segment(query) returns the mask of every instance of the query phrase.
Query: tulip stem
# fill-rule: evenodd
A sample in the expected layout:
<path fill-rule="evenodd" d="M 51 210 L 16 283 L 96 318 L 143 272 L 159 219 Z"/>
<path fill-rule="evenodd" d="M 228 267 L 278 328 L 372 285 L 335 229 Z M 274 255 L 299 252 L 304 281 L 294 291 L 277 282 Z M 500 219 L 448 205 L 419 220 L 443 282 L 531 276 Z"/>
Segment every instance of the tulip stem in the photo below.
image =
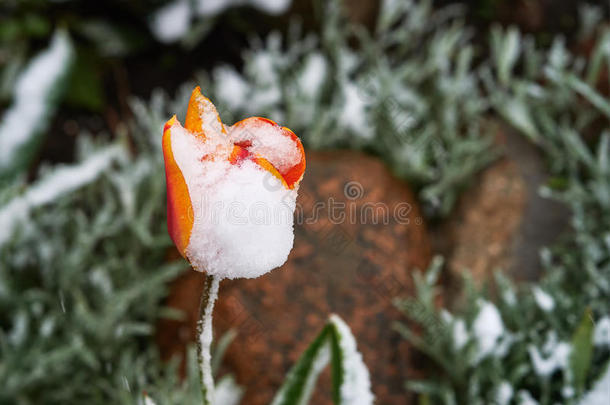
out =
<path fill-rule="evenodd" d="M 197 349 L 201 386 L 203 401 L 203 405 L 214 405 L 214 384 L 211 363 L 211 352 L 210 350 L 213 337 L 212 322 L 212 317 L 214 305 L 218 295 L 220 278 L 210 275 L 206 275 L 200 305 L 200 315 L 197 327 Z"/>

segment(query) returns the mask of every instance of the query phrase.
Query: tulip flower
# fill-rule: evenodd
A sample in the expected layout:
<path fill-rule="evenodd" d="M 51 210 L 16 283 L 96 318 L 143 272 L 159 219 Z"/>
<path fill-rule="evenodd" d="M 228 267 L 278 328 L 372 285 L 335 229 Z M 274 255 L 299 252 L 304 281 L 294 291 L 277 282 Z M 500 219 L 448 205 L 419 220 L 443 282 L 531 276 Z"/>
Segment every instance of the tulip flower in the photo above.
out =
<path fill-rule="evenodd" d="M 268 119 L 257 117 L 248 118 L 229 126 L 223 124 L 216 109 L 209 99 L 203 96 L 198 86 L 192 93 L 183 127 L 174 115 L 164 126 L 162 141 L 166 174 L 168 231 L 179 252 L 187 259 L 195 270 L 208 273 L 200 307 L 201 317 L 198 327 L 198 352 L 204 404 L 214 404 L 213 382 L 210 364 L 210 347 L 212 339 L 212 314 L 220 280 L 224 278 L 257 277 L 285 263 L 293 244 L 293 219 L 298 187 L 305 169 L 305 156 L 301 142 L 292 131 Z"/>
<path fill-rule="evenodd" d="M 164 125 L 163 144 L 167 185 L 167 209 L 169 233 L 180 253 L 193 265 L 193 269 L 223 278 L 256 277 L 284 264 L 293 245 L 293 217 L 298 187 L 305 169 L 305 155 L 300 140 L 292 131 L 265 118 L 253 117 L 242 120 L 229 127 L 222 123 L 215 107 L 200 91 L 198 86 L 193 92 L 189 104 L 184 127 L 173 117 Z"/>

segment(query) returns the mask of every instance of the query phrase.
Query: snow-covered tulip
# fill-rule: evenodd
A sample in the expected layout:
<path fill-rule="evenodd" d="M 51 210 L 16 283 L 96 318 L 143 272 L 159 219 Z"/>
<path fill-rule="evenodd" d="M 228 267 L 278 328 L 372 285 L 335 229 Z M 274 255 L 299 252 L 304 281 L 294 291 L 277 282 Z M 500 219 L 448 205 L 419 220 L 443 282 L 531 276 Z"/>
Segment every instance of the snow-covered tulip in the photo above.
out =
<path fill-rule="evenodd" d="M 169 234 L 180 252 L 195 269 L 219 278 L 257 277 L 285 263 L 293 244 L 293 216 L 296 203 L 297 190 L 305 169 L 305 156 L 301 142 L 292 131 L 265 118 L 251 117 L 229 126 L 223 124 L 214 105 L 196 87 L 191 95 L 184 127 L 173 117 L 164 125 L 163 146 L 167 186 L 167 209 Z"/>

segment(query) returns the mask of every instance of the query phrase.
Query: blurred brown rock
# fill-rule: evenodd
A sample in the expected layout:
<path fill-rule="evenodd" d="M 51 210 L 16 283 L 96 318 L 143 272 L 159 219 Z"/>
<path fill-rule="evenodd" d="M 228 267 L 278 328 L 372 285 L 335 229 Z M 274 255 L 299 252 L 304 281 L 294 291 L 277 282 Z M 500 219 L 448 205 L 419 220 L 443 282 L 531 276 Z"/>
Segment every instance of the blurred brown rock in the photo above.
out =
<path fill-rule="evenodd" d="M 283 381 L 287 372 L 322 328 L 331 313 L 337 313 L 351 327 L 372 377 L 374 392 L 380 404 L 409 404 L 403 383 L 413 367 L 408 344 L 392 329 L 392 323 L 403 318 L 391 303 L 392 297 L 408 295 L 412 290 L 412 279 L 408 271 L 414 267 L 425 268 L 430 260 L 430 248 L 427 233 L 414 197 L 406 185 L 393 177 L 381 162 L 369 156 L 354 152 L 311 152 L 307 153 L 307 171 L 299 193 L 299 203 L 304 209 L 296 216 L 294 248 L 286 264 L 281 268 L 255 280 L 226 280 L 222 282 L 214 317 L 216 337 L 233 328 L 239 333 L 225 356 L 226 371 L 234 373 L 239 383 L 246 387 L 244 405 L 268 404 Z M 193 340 L 202 280 L 202 274 L 190 271 L 174 283 L 168 302 L 170 306 L 184 310 L 188 314 L 185 322 L 165 321 L 159 324 L 158 342 L 165 357 L 183 353 L 186 342 Z M 330 403 L 330 375 L 326 372 L 321 376 L 313 402 L 319 405 Z"/>
<path fill-rule="evenodd" d="M 446 255 L 449 271 L 455 275 L 469 270 L 477 281 L 487 281 L 495 269 L 502 269 L 518 280 L 536 280 L 539 276 L 539 252 L 542 247 L 550 245 L 566 227 L 569 216 L 565 206 L 539 196 L 538 189 L 546 182 L 548 175 L 542 155 L 532 144 L 513 131 L 508 129 L 499 132 L 496 143 L 504 151 L 503 157 L 480 173 L 474 183 L 461 197 L 457 207 L 449 219 L 434 232 L 436 249 Z"/>

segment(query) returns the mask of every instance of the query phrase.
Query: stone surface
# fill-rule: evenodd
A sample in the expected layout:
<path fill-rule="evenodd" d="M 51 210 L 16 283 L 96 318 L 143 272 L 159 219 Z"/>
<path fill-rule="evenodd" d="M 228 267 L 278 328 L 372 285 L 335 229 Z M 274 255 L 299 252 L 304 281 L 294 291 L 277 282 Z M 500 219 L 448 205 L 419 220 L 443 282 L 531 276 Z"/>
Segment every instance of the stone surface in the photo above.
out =
<path fill-rule="evenodd" d="M 267 404 L 283 381 L 286 373 L 318 333 L 331 313 L 338 313 L 351 327 L 372 376 L 374 392 L 380 404 L 409 404 L 403 384 L 414 363 L 407 343 L 391 328 L 394 321 L 404 319 L 391 303 L 392 297 L 409 295 L 412 291 L 411 268 L 425 268 L 430 260 L 430 248 L 427 233 L 413 196 L 406 185 L 394 178 L 379 160 L 354 152 L 308 152 L 306 176 L 301 186 L 298 203 L 304 208 L 297 215 L 295 246 L 287 262 L 283 267 L 255 280 L 226 280 L 221 283 L 219 300 L 215 312 L 216 336 L 232 328 L 239 333 L 225 356 L 225 370 L 234 373 L 239 383 L 247 388 L 244 404 Z M 158 341 L 165 357 L 183 353 L 185 343 L 193 339 L 202 277 L 191 270 L 175 281 L 167 304 L 185 311 L 188 317 L 183 321 L 164 321 L 159 325 Z M 330 375 L 326 371 L 321 377 L 313 404 L 330 404 Z"/>
<path fill-rule="evenodd" d="M 496 269 L 502 269 L 518 280 L 535 280 L 540 276 L 539 253 L 541 247 L 551 245 L 568 225 L 569 213 L 563 205 L 539 196 L 538 191 L 549 177 L 542 156 L 536 148 L 524 138 L 508 128 L 498 134 L 497 143 L 503 151 L 503 157 L 484 170 L 461 197 L 457 207 L 448 220 L 434 231 L 435 249 L 446 256 L 448 269 L 453 274 L 460 274 L 467 270 L 471 271 L 475 280 L 483 281 L 488 279 Z"/>

